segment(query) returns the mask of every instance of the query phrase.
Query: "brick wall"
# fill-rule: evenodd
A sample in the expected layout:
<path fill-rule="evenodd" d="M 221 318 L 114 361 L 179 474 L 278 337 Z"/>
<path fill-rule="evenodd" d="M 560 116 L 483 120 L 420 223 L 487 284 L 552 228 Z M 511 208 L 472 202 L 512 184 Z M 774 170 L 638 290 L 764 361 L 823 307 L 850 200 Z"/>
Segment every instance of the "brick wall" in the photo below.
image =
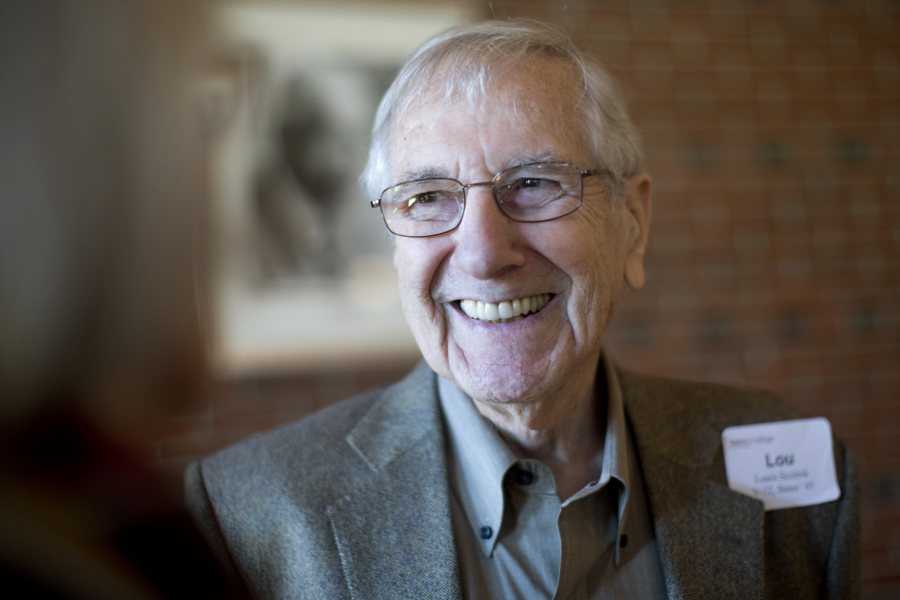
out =
<path fill-rule="evenodd" d="M 897 2 L 684 0 L 632 2 L 492 2 L 496 17 L 529 16 L 565 25 L 581 45 L 595 53 L 620 79 L 644 138 L 648 168 L 657 185 L 647 288 L 628 298 L 608 335 L 608 344 L 624 364 L 659 373 L 753 385 L 774 390 L 808 414 L 827 416 L 860 462 L 863 490 L 863 575 L 867 598 L 900 595 L 900 205 L 900 6 Z"/>
<path fill-rule="evenodd" d="M 900 287 L 900 2 L 686 0 L 571 2 L 495 0 L 484 8 L 498 17 L 531 17 L 562 24 L 620 79 L 645 140 L 647 165 L 656 187 L 647 288 L 627 297 L 607 337 L 607 347 L 627 366 L 648 372 L 771 388 L 807 414 L 826 416 L 855 454 L 862 474 L 864 591 L 867 598 L 900 596 Z M 207 412 L 175 421 L 160 435 L 159 456 L 170 467 L 257 430 L 298 417 L 353 392 L 394 379 L 409 366 L 405 362 L 384 372 L 362 369 L 223 384 L 213 393 Z"/>

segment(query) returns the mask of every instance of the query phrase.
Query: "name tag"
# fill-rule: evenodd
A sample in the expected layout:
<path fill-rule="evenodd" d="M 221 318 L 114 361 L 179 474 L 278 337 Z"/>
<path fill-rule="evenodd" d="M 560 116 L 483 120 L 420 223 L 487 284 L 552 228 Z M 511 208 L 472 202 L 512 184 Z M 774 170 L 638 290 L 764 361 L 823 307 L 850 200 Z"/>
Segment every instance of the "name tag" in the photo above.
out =
<path fill-rule="evenodd" d="M 723 430 L 722 439 L 728 483 L 731 489 L 763 501 L 766 511 L 813 505 L 835 500 L 840 497 L 840 489 L 837 482 L 832 445 L 832 435 L 829 420 L 820 417 L 768 423 L 729 427 Z"/>

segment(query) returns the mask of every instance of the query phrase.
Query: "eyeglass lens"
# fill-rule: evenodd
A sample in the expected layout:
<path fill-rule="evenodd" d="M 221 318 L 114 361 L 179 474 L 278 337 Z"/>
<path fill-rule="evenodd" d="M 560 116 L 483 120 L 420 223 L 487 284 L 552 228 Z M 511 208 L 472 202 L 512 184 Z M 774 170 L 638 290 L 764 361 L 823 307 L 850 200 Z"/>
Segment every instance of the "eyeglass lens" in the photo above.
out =
<path fill-rule="evenodd" d="M 552 220 L 573 212 L 580 206 L 582 194 L 582 175 L 577 166 L 563 163 L 541 163 L 516 167 L 500 172 L 492 181 L 494 197 L 501 211 L 515 221 L 533 222 Z M 455 179 L 433 178 L 402 183 L 387 189 L 382 195 L 380 202 L 386 225 L 394 233 L 401 236 L 424 237 L 444 233 L 458 227 L 463 215 L 467 188 L 477 184 L 465 185 Z"/>

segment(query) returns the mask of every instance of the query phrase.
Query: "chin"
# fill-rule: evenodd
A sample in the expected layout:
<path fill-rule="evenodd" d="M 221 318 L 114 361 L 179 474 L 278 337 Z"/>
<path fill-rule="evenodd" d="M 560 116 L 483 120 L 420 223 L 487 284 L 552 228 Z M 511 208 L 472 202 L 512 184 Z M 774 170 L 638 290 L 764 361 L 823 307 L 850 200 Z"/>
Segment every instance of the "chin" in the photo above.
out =
<path fill-rule="evenodd" d="M 496 369 L 489 369 L 478 372 L 465 372 L 453 377 L 456 384 L 475 400 L 488 403 L 503 404 L 524 404 L 533 402 L 542 397 L 546 396 L 550 387 L 546 378 L 537 374 L 511 370 L 504 366 L 501 373 Z"/>

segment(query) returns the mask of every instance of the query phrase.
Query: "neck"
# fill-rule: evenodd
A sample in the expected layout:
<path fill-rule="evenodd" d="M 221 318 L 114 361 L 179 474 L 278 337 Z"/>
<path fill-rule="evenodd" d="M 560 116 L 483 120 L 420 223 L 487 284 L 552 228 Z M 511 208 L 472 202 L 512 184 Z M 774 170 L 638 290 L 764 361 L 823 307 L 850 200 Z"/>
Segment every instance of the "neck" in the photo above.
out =
<path fill-rule="evenodd" d="M 475 404 L 480 413 L 496 427 L 507 444 L 519 457 L 538 460 L 547 465 L 554 474 L 559 498 L 564 500 L 599 476 L 606 428 L 606 409 L 604 380 L 601 373 L 596 377 L 591 377 L 586 385 L 559 391 L 552 396 L 520 403 L 488 403 L 475 400 Z"/>

